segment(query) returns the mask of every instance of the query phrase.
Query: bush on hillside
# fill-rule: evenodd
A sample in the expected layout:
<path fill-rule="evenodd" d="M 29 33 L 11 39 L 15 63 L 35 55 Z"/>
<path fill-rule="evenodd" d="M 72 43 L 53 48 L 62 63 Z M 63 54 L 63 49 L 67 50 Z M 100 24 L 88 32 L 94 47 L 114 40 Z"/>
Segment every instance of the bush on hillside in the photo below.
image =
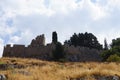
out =
<path fill-rule="evenodd" d="M 114 46 L 114 47 L 108 50 L 103 51 L 103 53 L 101 55 L 103 59 L 103 61 L 107 61 L 107 60 L 110 56 L 115 54 L 119 56 L 120 58 L 120 46 Z"/>
<path fill-rule="evenodd" d="M 106 60 L 109 62 L 120 62 L 120 57 L 116 54 L 112 55 Z"/>

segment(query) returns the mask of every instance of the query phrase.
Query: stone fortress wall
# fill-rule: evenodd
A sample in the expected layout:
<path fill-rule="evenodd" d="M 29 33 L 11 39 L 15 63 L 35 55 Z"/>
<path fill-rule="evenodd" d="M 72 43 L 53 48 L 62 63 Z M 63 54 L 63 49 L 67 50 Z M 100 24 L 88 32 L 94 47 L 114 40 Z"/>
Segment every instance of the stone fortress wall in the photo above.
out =
<path fill-rule="evenodd" d="M 4 47 L 3 56 L 4 57 L 15 57 L 30 58 L 35 58 L 45 60 L 51 60 L 51 58 L 52 52 L 55 47 L 56 46 L 52 43 L 45 45 L 45 38 L 43 33 L 42 35 L 38 36 L 34 39 L 32 40 L 30 45 L 27 46 L 29 47 L 25 47 L 25 45 L 13 45 L 13 46 L 12 48 L 10 44 L 9 44 Z M 83 47 L 78 46 L 78 47 L 71 46 L 65 45 L 64 46 L 65 52 L 67 53 L 67 57 L 66 58 L 70 61 L 100 61 L 101 59 L 100 55 L 99 55 L 100 53 L 101 52 L 95 49 L 91 49 Z"/>

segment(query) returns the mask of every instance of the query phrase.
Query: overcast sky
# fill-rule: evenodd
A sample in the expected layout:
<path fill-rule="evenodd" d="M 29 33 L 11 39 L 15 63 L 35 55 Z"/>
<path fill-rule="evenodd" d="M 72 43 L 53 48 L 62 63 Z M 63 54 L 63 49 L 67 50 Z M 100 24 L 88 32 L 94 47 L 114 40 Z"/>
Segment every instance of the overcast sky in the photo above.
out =
<path fill-rule="evenodd" d="M 98 39 L 100 43 L 103 43 L 105 37 L 106 38 L 107 38 L 108 43 L 110 43 L 112 39 L 119 37 L 120 37 L 120 0 L 0 0 L 0 57 L 2 54 L 4 45 L 9 44 L 24 44 L 26 45 L 30 44 L 31 40 L 36 37 L 36 36 L 41 34 L 45 34 L 46 39 L 46 43 L 50 43 L 51 42 L 52 34 L 53 31 L 57 31 L 59 41 L 63 43 L 66 39 L 70 39 L 69 38 L 74 32 L 79 33 L 89 32 L 94 34 Z"/>

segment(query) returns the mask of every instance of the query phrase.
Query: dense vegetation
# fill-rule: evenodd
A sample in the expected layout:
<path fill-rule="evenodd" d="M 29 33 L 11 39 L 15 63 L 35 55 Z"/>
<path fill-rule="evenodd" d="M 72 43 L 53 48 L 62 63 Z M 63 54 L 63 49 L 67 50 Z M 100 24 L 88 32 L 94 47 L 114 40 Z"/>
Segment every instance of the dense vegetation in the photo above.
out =
<path fill-rule="evenodd" d="M 58 41 L 57 32 L 56 31 L 52 33 L 52 44 L 53 42 L 55 46 L 55 50 L 54 48 L 52 55 L 53 60 L 58 61 L 60 61 L 64 59 L 65 57 L 64 49 L 63 45 L 59 42 Z"/>
<path fill-rule="evenodd" d="M 58 61 L 60 61 L 65 58 L 64 48 L 63 47 L 61 43 L 59 42 L 58 41 L 55 45 L 55 50 L 53 50 L 53 60 Z"/>
<path fill-rule="evenodd" d="M 113 39 L 111 45 L 110 44 L 110 49 L 106 50 L 102 53 L 103 61 L 113 61 L 117 62 L 115 61 L 120 62 L 120 38 L 116 38 L 118 39 Z"/>
<path fill-rule="evenodd" d="M 71 45 L 78 46 L 86 47 L 93 48 L 100 50 L 102 50 L 102 46 L 98 41 L 96 37 L 97 36 L 95 36 L 91 33 L 84 32 L 86 33 L 82 33 L 76 34 L 75 32 L 72 36 L 71 38 L 70 36 L 70 39 L 65 41 L 65 44 Z"/>

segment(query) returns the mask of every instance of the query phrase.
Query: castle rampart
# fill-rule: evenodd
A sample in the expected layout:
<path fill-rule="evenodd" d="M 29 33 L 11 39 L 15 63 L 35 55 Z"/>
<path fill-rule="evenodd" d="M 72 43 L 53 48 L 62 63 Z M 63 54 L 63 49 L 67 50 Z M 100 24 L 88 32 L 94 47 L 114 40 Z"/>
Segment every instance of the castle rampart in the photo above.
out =
<path fill-rule="evenodd" d="M 52 52 L 55 47 L 54 43 L 52 43 L 45 45 L 45 38 L 43 34 L 39 36 L 38 36 L 34 39 L 31 41 L 30 45 L 27 46 L 29 47 L 25 47 L 25 45 L 19 45 L 17 44 L 13 45 L 13 46 L 12 48 L 10 44 L 9 44 L 4 47 L 3 56 L 4 57 L 15 57 L 30 58 L 35 58 L 45 60 L 50 60 L 51 58 Z M 100 51 L 99 51 L 95 49 L 91 49 L 84 47 L 77 46 L 77 47 L 65 45 L 64 46 L 65 53 L 67 53 L 67 57 L 66 58 L 70 61 L 100 61 L 101 59 L 99 53 L 100 55 Z"/>

